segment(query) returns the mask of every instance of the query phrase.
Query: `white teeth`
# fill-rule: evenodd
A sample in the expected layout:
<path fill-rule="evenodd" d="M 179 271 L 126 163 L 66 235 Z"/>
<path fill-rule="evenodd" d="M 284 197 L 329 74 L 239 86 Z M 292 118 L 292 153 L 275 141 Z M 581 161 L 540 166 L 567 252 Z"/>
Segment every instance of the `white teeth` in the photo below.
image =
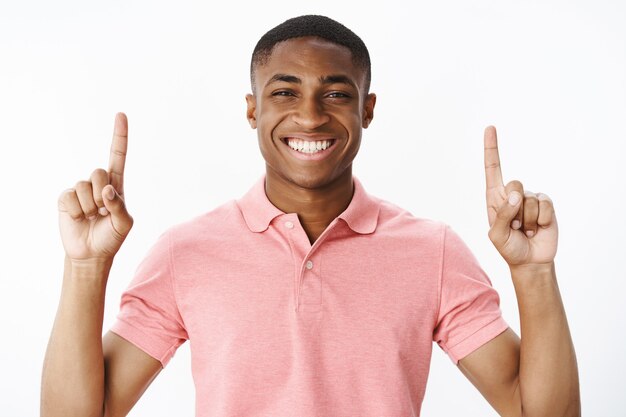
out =
<path fill-rule="evenodd" d="M 305 141 L 298 139 L 287 138 L 287 142 L 288 146 L 297 151 L 305 153 L 313 154 L 326 149 L 330 146 L 332 140 L 312 141 Z"/>

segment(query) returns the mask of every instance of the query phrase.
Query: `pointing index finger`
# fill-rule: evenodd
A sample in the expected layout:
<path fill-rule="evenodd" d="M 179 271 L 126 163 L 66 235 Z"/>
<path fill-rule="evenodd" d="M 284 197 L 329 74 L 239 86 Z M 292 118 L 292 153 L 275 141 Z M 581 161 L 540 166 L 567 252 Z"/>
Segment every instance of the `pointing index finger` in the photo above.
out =
<path fill-rule="evenodd" d="M 110 150 L 109 169 L 108 171 L 111 185 L 115 188 L 120 195 L 123 195 L 123 188 L 124 170 L 127 150 L 128 136 L 128 124 L 126 115 L 120 112 L 116 114 L 113 137 Z"/>
<path fill-rule="evenodd" d="M 494 126 L 489 126 L 485 129 L 484 136 L 484 161 L 486 181 L 486 186 L 488 190 L 497 187 L 504 187 L 502 177 L 498 147 L 496 130 Z"/>

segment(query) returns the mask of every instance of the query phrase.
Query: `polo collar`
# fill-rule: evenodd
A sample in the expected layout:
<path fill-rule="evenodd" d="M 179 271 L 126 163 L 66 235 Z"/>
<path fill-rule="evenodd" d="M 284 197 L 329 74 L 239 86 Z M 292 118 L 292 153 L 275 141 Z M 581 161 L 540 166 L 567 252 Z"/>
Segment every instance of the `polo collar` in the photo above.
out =
<path fill-rule="evenodd" d="M 237 204 L 242 214 L 247 225 L 252 232 L 262 232 L 266 230 L 273 219 L 280 215 L 286 214 L 271 203 L 267 197 L 265 191 L 265 175 L 263 175 L 247 193 L 241 198 L 237 200 Z M 360 234 L 369 234 L 374 232 L 377 225 L 380 201 L 367 193 L 358 179 L 353 176 L 354 192 L 352 199 L 348 207 L 338 217 L 347 223 L 351 230 Z"/>

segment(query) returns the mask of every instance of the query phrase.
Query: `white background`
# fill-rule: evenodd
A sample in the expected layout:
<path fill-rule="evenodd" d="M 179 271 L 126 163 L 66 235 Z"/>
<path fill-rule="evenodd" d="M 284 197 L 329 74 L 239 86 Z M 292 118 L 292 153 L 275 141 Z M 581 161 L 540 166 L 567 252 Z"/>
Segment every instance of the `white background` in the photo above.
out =
<path fill-rule="evenodd" d="M 354 30 L 368 44 L 373 64 L 372 91 L 379 95 L 374 122 L 367 131 L 354 170 L 368 191 L 408 209 L 416 215 L 447 221 L 468 242 L 500 293 L 504 317 L 519 332 L 517 307 L 507 268 L 487 238 L 482 159 L 483 127 L 493 123 L 498 129 L 505 181 L 519 178 L 528 189 L 548 193 L 555 202 L 561 234 L 556 267 L 578 356 L 584 415 L 608 417 L 626 415 L 623 377 L 626 373 L 624 238 L 626 107 L 626 6 L 620 1 L 477 1 L 413 2 L 411 6 L 393 2 L 265 1 L 250 3 L 231 1 L 212 6 L 208 1 L 3 2 L 0 8 L 0 275 L 0 414 L 4 416 L 38 416 L 41 367 L 61 288 L 63 252 L 57 230 L 57 195 L 99 167 L 106 168 L 115 112 L 125 111 L 130 127 L 126 182 L 127 204 L 137 222 L 117 257 L 108 284 L 105 330 L 113 321 L 121 294 L 146 251 L 164 229 L 244 194 L 265 169 L 255 138 L 246 121 L 244 95 L 249 92 L 249 57 L 260 35 L 293 15 L 313 13 L 329 15 Z M 423 409 L 423 416 L 490 416 L 496 413 L 436 346 Z M 133 416 L 192 416 L 195 402 L 186 343 L 132 411 Z"/>

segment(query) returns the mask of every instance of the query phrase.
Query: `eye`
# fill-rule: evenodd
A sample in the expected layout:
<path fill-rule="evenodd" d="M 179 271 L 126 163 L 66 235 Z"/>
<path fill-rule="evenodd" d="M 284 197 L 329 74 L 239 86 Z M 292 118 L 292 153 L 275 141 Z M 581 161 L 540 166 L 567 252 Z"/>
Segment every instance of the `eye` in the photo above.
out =
<path fill-rule="evenodd" d="M 289 91 L 283 90 L 279 90 L 281 91 L 276 91 L 271 94 L 273 96 L 282 96 L 286 97 L 293 96 L 293 93 Z"/>
<path fill-rule="evenodd" d="M 327 97 L 332 98 L 349 98 L 351 97 L 347 94 L 342 92 L 332 92 L 328 94 Z"/>

